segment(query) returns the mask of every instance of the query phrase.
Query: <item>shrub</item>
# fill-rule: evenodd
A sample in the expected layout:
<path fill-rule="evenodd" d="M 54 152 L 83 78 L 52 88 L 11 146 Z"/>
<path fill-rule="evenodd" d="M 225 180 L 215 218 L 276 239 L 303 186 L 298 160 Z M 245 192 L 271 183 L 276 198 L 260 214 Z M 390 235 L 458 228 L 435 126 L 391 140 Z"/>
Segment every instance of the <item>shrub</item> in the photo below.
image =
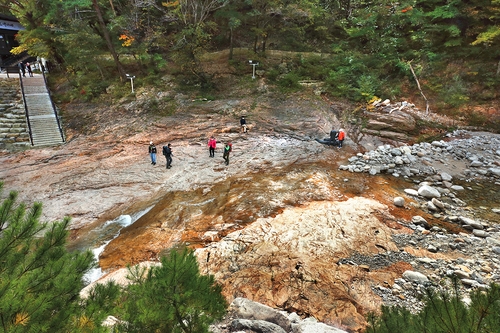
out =
<path fill-rule="evenodd" d="M 500 289 L 498 285 L 492 284 L 487 291 L 474 290 L 470 294 L 470 304 L 465 304 L 459 288 L 460 281 L 454 280 L 451 292 L 443 291 L 437 292 L 431 289 L 426 289 L 425 306 L 419 313 L 413 314 L 407 310 L 399 307 L 383 307 L 380 316 L 369 315 L 369 322 L 368 333 L 439 333 L 443 332 L 452 333 L 479 333 L 500 332 Z"/>
<path fill-rule="evenodd" d="M 294 72 L 290 72 L 285 75 L 279 79 L 278 84 L 282 91 L 290 92 L 295 91 L 296 91 L 302 88 L 299 82 L 300 78 L 298 74 Z"/>

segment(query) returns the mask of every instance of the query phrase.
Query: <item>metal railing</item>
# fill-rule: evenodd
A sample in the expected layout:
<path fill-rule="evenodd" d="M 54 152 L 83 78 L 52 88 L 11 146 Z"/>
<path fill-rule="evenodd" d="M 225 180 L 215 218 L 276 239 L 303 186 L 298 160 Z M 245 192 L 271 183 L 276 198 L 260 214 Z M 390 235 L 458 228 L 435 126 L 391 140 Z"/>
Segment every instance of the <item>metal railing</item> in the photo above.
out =
<path fill-rule="evenodd" d="M 17 74 L 19 77 L 19 79 L 23 101 L 25 112 L 28 129 L 29 136 L 31 145 L 33 146 L 34 145 L 33 140 L 31 126 L 30 122 L 29 113 L 26 100 L 24 91 L 24 87 L 21 73 L 20 69 L 17 67 L 9 67 L 5 68 L 7 75 L 8 79 L 9 77 L 9 72 L 13 73 L 17 72 Z"/>
<path fill-rule="evenodd" d="M 44 80 L 45 87 L 49 96 L 49 97 L 52 107 L 57 123 L 60 134 L 63 142 L 67 142 L 66 141 L 62 127 L 61 121 L 58 115 L 56 106 L 51 97 L 50 91 L 48 87 L 48 83 L 44 71 L 41 71 L 42 76 Z"/>

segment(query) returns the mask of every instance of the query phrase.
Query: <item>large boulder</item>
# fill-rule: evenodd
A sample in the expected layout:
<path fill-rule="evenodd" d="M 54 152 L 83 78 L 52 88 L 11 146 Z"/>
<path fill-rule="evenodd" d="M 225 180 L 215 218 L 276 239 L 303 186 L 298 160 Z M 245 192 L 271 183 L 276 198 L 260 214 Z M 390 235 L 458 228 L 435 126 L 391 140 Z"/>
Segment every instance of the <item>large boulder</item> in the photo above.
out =
<path fill-rule="evenodd" d="M 490 168 L 487 170 L 488 174 L 490 174 L 497 177 L 500 177 L 500 168 Z"/>
<path fill-rule="evenodd" d="M 395 206 L 400 207 L 404 207 L 405 203 L 405 199 L 402 197 L 395 197 L 393 201 Z"/>
<path fill-rule="evenodd" d="M 410 138 L 407 134 L 393 131 L 384 130 L 364 129 L 363 128 L 362 132 L 370 135 L 387 138 L 393 140 L 403 142 L 407 142 Z"/>
<path fill-rule="evenodd" d="M 289 319 L 283 314 L 277 310 L 270 307 L 250 300 L 245 298 L 237 298 L 233 300 L 230 306 L 230 310 L 233 312 L 235 317 L 243 319 L 256 320 L 266 321 L 275 324 L 279 326 L 288 332 L 291 327 L 291 323 Z"/>
<path fill-rule="evenodd" d="M 299 328 L 297 333 L 346 333 L 346 331 L 327 325 L 323 323 L 318 322 L 316 319 L 312 318 L 306 318 L 298 324 Z"/>
<path fill-rule="evenodd" d="M 471 227 L 471 229 L 484 229 L 484 227 L 481 223 L 474 220 L 473 219 L 462 216 L 457 217 L 462 224 L 462 225 Z"/>
<path fill-rule="evenodd" d="M 367 125 L 366 124 L 367 129 L 380 130 L 399 132 L 406 132 L 414 130 L 416 126 L 416 122 L 413 116 L 407 113 L 400 111 L 395 111 L 389 114 L 383 113 L 375 113 L 371 112 L 367 114 L 369 118 Z"/>
<path fill-rule="evenodd" d="M 419 284 L 424 284 L 430 281 L 428 279 L 424 274 L 417 272 L 408 270 L 404 272 L 402 276 L 406 281 L 413 282 Z"/>
<path fill-rule="evenodd" d="M 254 332 L 263 333 L 288 333 L 282 328 L 275 324 L 266 321 L 260 320 L 236 319 L 231 322 L 231 326 L 232 330 L 250 330 Z"/>
<path fill-rule="evenodd" d="M 367 273 L 356 266 L 338 264 L 339 258 L 349 258 L 353 253 L 370 254 L 379 252 L 381 247 L 389 251 L 398 251 L 398 247 L 391 240 L 391 229 L 378 219 L 379 212 L 387 212 L 388 207 L 370 199 L 357 197 L 340 202 L 325 201 L 309 203 L 300 207 L 289 207 L 275 217 L 260 218 L 245 228 L 228 234 L 221 241 L 196 250 L 199 262 L 204 271 L 210 272 L 221 285 L 226 298 L 232 300 L 235 295 L 263 303 L 275 309 L 288 309 L 293 299 L 293 310 L 315 317 L 318 321 L 328 323 L 335 322 L 351 331 L 362 331 L 366 326 L 364 313 L 377 310 L 380 306 L 380 297 L 374 297 L 371 280 L 365 279 Z M 384 280 L 398 278 L 398 272 L 370 272 L 373 279 Z M 343 282 L 353 280 L 353 289 L 342 288 Z M 210 252 L 210 261 L 206 259 Z"/>

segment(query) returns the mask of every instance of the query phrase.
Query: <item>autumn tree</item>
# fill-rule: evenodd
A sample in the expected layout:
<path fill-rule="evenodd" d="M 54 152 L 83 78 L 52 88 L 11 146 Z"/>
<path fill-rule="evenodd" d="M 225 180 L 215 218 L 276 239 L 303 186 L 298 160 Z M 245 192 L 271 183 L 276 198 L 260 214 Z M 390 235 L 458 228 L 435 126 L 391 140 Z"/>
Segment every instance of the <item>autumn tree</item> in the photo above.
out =
<path fill-rule="evenodd" d="M 60 32 L 51 25 L 51 18 L 55 16 L 55 9 L 54 2 L 47 0 L 0 0 L 0 7 L 8 11 L 19 20 L 19 21 L 26 29 L 18 32 L 17 38 L 20 44 L 18 47 L 14 48 L 12 52 L 16 54 L 27 52 L 33 56 L 38 56 L 48 58 L 59 64 L 63 62 L 62 51 L 56 40 Z"/>

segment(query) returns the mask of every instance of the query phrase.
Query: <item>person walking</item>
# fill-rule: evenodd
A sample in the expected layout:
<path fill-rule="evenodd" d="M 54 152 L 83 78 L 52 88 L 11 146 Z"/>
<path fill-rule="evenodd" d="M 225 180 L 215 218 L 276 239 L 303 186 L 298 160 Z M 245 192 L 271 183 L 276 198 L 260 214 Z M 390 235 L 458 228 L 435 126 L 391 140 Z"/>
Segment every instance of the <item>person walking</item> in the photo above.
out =
<path fill-rule="evenodd" d="M 27 77 L 25 75 L 26 73 L 25 66 L 21 61 L 20 63 L 19 61 L 18 66 L 23 77 Z"/>
<path fill-rule="evenodd" d="M 157 149 L 155 145 L 154 145 L 152 141 L 150 141 L 149 148 L 149 152 L 151 159 L 151 163 L 152 165 L 156 165 L 156 159 Z"/>
<path fill-rule="evenodd" d="M 227 142 L 224 147 L 223 156 L 226 165 L 229 165 L 229 155 L 232 150 L 232 146 L 231 142 Z"/>
<path fill-rule="evenodd" d="M 241 116 L 240 121 L 241 130 L 243 133 L 247 133 L 247 129 L 246 120 L 244 116 Z"/>
<path fill-rule="evenodd" d="M 166 168 L 169 169 L 171 168 L 172 158 L 173 154 L 172 152 L 171 145 L 170 142 L 167 146 L 163 146 L 163 155 L 165 156 L 166 160 Z"/>
<path fill-rule="evenodd" d="M 345 138 L 345 133 L 344 129 L 340 129 L 338 135 L 338 142 L 339 140 L 338 148 L 341 148 L 343 144 L 343 142 Z"/>
<path fill-rule="evenodd" d="M 209 156 L 213 158 L 215 156 L 216 142 L 216 138 L 215 140 L 214 136 L 211 136 L 208 142 L 209 152 Z"/>
<path fill-rule="evenodd" d="M 33 77 L 33 74 L 31 66 L 29 62 L 26 63 L 26 68 L 30 77 Z"/>

